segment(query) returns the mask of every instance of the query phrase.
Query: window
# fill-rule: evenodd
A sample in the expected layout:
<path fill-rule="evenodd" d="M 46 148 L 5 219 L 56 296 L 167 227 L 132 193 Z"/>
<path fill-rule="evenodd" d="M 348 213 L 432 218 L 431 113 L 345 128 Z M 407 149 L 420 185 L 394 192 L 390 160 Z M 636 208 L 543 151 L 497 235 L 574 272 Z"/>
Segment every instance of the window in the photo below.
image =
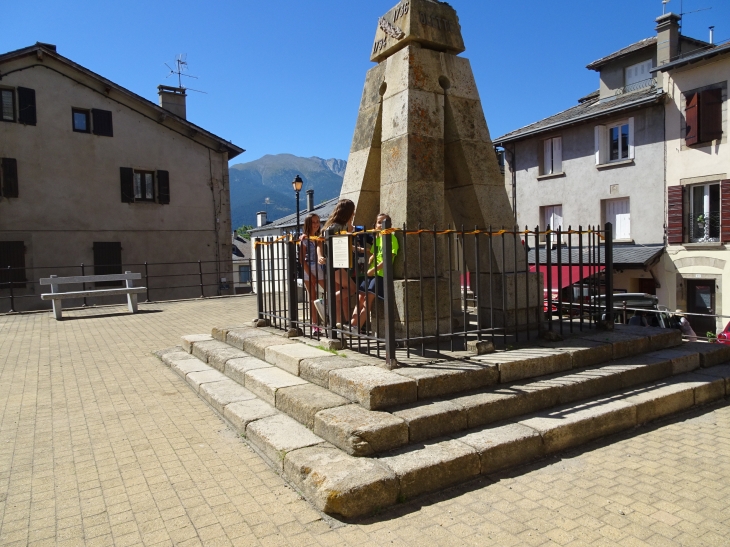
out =
<path fill-rule="evenodd" d="M 125 167 L 120 167 L 121 193 L 121 201 L 125 203 L 133 203 L 138 201 L 145 202 L 152 202 L 156 201 L 160 204 L 170 204 L 170 187 L 169 172 L 164 170 L 152 171 L 134 170 L 136 169 Z"/>
<path fill-rule="evenodd" d="M 23 241 L 0 241 L 0 289 L 9 289 L 12 282 L 12 288 L 25 288 L 26 277 L 25 266 L 25 246 Z"/>
<path fill-rule="evenodd" d="M 249 265 L 239 265 L 239 283 L 243 283 L 250 284 L 251 282 L 251 274 Z"/>
<path fill-rule="evenodd" d="M 722 121 L 723 88 L 718 87 L 690 93 L 685 96 L 685 142 L 686 146 L 710 142 L 717 139 L 721 139 L 723 134 Z"/>
<path fill-rule="evenodd" d="M 625 69 L 625 86 L 627 87 L 640 82 L 651 79 L 652 60 L 649 60 L 630 66 Z"/>
<path fill-rule="evenodd" d="M 563 224 L 562 205 L 553 205 L 541 207 L 541 220 L 546 231 L 548 229 L 557 230 L 558 228 L 563 229 Z M 557 235 L 552 235 L 550 239 L 552 243 L 557 243 Z M 542 241 L 545 241 L 546 237 L 541 237 Z"/>
<path fill-rule="evenodd" d="M 542 164 L 541 175 L 549 175 L 562 173 L 562 137 L 555 137 L 543 141 L 543 160 Z"/>
<path fill-rule="evenodd" d="M 595 149 L 596 165 L 603 165 L 615 162 L 625 161 L 634 159 L 635 155 L 634 138 L 634 118 L 632 117 L 610 125 L 599 125 L 595 127 Z"/>
<path fill-rule="evenodd" d="M 154 172 L 136 171 L 134 173 L 134 197 L 135 201 L 154 201 L 155 194 L 154 191 Z"/>
<path fill-rule="evenodd" d="M 73 131 L 78 132 L 86 133 L 90 133 L 90 114 L 88 110 L 76 109 L 75 107 L 72 111 L 72 115 Z"/>
<path fill-rule="evenodd" d="M 17 161 L 13 158 L 0 158 L 0 194 L 6 198 L 17 198 L 19 194 L 18 189 L 18 180 Z"/>
<path fill-rule="evenodd" d="M 0 100 L 1 114 L 0 119 L 3 121 L 15 122 L 15 111 L 14 90 L 10 89 L 0 89 Z"/>
<path fill-rule="evenodd" d="M 686 223 L 689 228 L 689 242 L 716 242 L 720 241 L 720 183 L 712 183 L 692 186 L 689 195 L 690 201 L 689 205 L 690 209 L 690 213 Z"/>
<path fill-rule="evenodd" d="M 94 275 L 99 275 L 122 274 L 121 242 L 93 242 L 94 268 Z M 121 282 L 113 281 L 95 282 L 96 287 L 113 286 L 121 286 Z"/>
<path fill-rule="evenodd" d="M 628 159 L 629 155 L 628 151 L 629 139 L 629 125 L 626 123 L 609 127 L 609 161 L 614 161 Z"/>
<path fill-rule="evenodd" d="M 613 238 L 616 240 L 631 240 L 630 217 L 630 198 L 619 198 L 621 199 L 604 200 L 604 217 L 606 222 L 610 222 L 613 227 Z"/>

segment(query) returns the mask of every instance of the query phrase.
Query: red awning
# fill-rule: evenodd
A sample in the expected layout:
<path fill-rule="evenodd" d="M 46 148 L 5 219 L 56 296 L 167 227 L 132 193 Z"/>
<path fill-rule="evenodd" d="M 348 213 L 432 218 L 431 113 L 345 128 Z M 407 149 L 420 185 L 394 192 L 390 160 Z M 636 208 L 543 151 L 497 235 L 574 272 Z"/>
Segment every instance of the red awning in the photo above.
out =
<path fill-rule="evenodd" d="M 583 266 L 581 275 L 581 266 L 561 266 L 551 265 L 551 289 L 561 289 L 571 285 L 577 283 L 582 279 L 596 273 L 603 271 L 606 267 L 602 266 Z M 544 287 L 548 288 L 548 266 L 540 264 L 539 271 L 543 273 L 544 283 Z M 535 273 L 535 265 L 530 265 L 530 271 Z"/>

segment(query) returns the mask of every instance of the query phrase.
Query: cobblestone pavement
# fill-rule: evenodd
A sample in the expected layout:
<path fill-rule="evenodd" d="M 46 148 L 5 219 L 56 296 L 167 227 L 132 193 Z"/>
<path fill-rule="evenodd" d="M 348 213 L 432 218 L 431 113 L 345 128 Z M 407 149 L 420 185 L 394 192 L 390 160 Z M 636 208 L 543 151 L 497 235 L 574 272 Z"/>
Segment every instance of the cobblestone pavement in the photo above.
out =
<path fill-rule="evenodd" d="M 0 545 L 494 545 L 726 545 L 730 544 L 730 407 L 725 403 L 612 438 L 514 472 L 482 480 L 389 509 L 377 517 L 347 525 L 321 516 L 272 470 L 184 383 L 150 353 L 178 343 L 181 334 L 209 332 L 214 325 L 239 324 L 253 315 L 255 299 L 242 297 L 142 305 L 140 315 L 128 315 L 121 306 L 64 312 L 65 319 L 57 323 L 48 312 L 0 317 Z"/>

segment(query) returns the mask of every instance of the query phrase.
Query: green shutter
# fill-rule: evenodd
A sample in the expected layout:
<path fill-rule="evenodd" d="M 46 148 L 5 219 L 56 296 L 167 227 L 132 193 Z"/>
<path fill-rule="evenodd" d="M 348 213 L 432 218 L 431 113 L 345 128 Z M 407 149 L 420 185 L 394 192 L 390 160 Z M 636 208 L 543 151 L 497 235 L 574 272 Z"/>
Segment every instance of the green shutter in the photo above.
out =
<path fill-rule="evenodd" d="M 125 203 L 134 203 L 134 172 L 132 168 L 120 167 L 121 193 L 121 201 Z"/>
<path fill-rule="evenodd" d="M 158 186 L 157 190 L 158 194 L 158 203 L 163 204 L 170 204 L 170 191 L 169 176 L 169 172 L 164 170 L 158 170 L 157 173 L 157 182 Z"/>
<path fill-rule="evenodd" d="M 27 125 L 36 125 L 36 103 L 35 90 L 22 87 L 17 87 L 18 99 L 18 122 Z"/>
<path fill-rule="evenodd" d="M 13 158 L 2 158 L 1 162 L 2 176 L 2 196 L 6 198 L 17 198 L 19 195 L 18 182 L 17 161 Z"/>

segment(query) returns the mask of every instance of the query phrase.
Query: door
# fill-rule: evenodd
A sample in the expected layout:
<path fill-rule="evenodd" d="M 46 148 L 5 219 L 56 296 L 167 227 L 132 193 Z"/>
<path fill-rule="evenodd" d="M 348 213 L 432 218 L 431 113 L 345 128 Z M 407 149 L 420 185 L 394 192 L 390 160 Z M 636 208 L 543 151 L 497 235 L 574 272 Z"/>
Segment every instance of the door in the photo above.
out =
<path fill-rule="evenodd" d="M 700 279 L 696 280 L 687 280 L 687 285 L 688 289 L 687 309 L 688 313 L 715 314 L 715 282 L 711 279 Z M 703 337 L 709 332 L 716 333 L 716 321 L 714 317 L 687 316 L 690 324 L 697 335 Z"/>

